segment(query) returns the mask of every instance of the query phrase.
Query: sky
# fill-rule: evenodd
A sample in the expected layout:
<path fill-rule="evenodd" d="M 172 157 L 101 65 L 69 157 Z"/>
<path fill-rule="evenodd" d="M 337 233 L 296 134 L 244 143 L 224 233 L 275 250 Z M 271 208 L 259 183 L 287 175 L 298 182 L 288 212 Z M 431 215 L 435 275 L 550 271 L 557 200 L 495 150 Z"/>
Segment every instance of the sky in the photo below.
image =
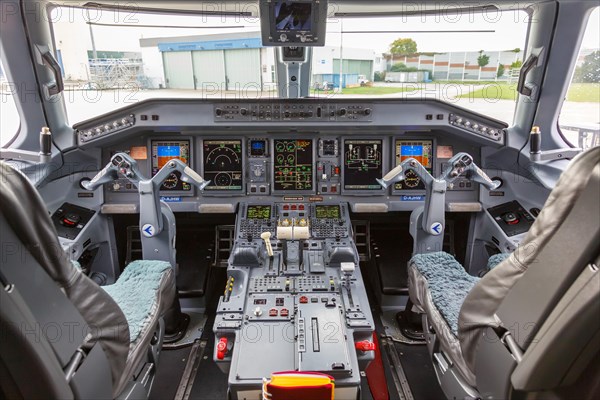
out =
<path fill-rule="evenodd" d="M 486 50 L 491 51 L 507 50 L 524 47 L 528 22 L 524 12 L 509 11 L 502 13 L 451 15 L 397 17 L 329 19 L 327 23 L 326 45 L 350 47 L 372 49 L 378 52 L 386 52 L 391 42 L 398 38 L 411 38 L 416 41 L 419 52 L 472 51 Z M 97 50 L 139 51 L 139 38 L 195 35 L 250 31 L 260 31 L 260 26 L 257 18 L 158 15 L 154 14 L 99 12 L 90 11 L 89 20 L 95 23 L 116 25 L 118 26 L 93 26 Z M 54 22 L 63 23 L 72 23 L 86 29 L 85 22 L 88 17 L 83 9 L 62 8 L 52 16 Z M 600 37 L 599 32 L 600 18 L 597 8 L 590 18 L 588 33 L 584 39 L 583 48 L 600 48 Z M 194 28 L 148 27 L 139 27 L 143 25 L 168 25 Z M 123 27 L 130 24 L 135 27 Z M 379 34 L 373 31 L 384 31 Z M 342 28 L 345 33 L 341 35 Z"/>

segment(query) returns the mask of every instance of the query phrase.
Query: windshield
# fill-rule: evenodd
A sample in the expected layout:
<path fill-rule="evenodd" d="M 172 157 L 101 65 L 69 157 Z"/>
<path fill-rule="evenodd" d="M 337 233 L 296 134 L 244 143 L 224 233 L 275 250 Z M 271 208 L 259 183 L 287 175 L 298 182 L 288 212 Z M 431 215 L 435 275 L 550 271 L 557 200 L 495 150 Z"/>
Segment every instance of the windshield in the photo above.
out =
<path fill-rule="evenodd" d="M 114 11 L 60 7 L 51 13 L 58 58 L 64 72 L 66 106 L 70 124 L 146 99 L 180 97 L 191 98 L 274 98 L 278 96 L 274 47 L 262 47 L 259 19 L 251 17 L 143 14 L 133 11 Z M 327 19 L 326 46 L 313 48 L 310 89 L 312 97 L 358 97 L 433 98 L 449 102 L 512 123 L 517 94 L 515 90 L 529 23 L 526 13 L 519 11 L 455 12 L 448 9 L 434 15 L 418 14 L 409 16 Z"/>

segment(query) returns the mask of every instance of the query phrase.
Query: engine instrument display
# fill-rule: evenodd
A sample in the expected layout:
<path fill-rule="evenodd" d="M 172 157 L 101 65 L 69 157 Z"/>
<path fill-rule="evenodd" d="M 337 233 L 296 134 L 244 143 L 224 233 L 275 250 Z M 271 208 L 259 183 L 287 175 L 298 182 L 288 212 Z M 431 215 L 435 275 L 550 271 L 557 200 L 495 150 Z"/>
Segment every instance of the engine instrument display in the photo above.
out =
<path fill-rule="evenodd" d="M 154 140 L 151 143 L 151 150 L 152 176 L 156 175 L 161 168 L 169 161 L 176 158 L 189 165 L 190 161 L 190 140 L 160 140 L 162 141 Z M 163 183 L 160 190 L 173 191 L 191 191 L 191 185 L 181 180 L 181 174 L 178 172 L 173 172 Z"/>
<path fill-rule="evenodd" d="M 343 166 L 344 186 L 344 190 L 382 190 L 376 179 L 382 177 L 382 139 L 351 140 L 345 140 L 344 145 L 344 161 Z"/>
<path fill-rule="evenodd" d="M 400 139 L 395 141 L 395 153 L 396 165 L 409 158 L 413 158 L 420 162 L 430 173 L 432 173 L 433 151 L 433 140 L 410 140 Z M 424 186 L 419 177 L 411 170 L 407 170 L 403 181 L 396 183 L 394 187 L 395 190 L 415 190 L 424 189 Z"/>
<path fill-rule="evenodd" d="M 274 190 L 279 191 L 313 191 L 313 144 L 312 140 L 308 139 L 297 140 L 293 139 L 276 139 L 274 142 L 274 153 L 273 170 Z"/>
<path fill-rule="evenodd" d="M 246 218 L 251 220 L 264 219 L 271 219 L 271 205 L 249 205 L 247 208 Z"/>
<path fill-rule="evenodd" d="M 341 214 L 339 205 L 315 205 L 315 217 L 319 219 L 341 219 Z"/>
<path fill-rule="evenodd" d="M 204 190 L 242 190 L 243 183 L 242 145 L 240 140 L 204 140 L 203 144 L 204 172 L 204 179 L 212 181 Z"/>

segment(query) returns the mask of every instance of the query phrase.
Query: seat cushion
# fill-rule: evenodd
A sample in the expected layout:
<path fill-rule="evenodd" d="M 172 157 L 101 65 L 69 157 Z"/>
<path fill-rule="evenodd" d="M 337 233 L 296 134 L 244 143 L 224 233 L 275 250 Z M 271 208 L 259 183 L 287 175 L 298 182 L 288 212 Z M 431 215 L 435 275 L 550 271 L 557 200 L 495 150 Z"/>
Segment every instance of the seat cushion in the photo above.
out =
<path fill-rule="evenodd" d="M 499 253 L 493 255 L 489 257 L 487 264 L 487 269 L 490 270 L 492 269 L 509 257 L 511 253 Z"/>
<path fill-rule="evenodd" d="M 457 335 L 459 312 L 465 297 L 479 279 L 469 275 L 460 264 L 449 254 L 442 252 L 415 255 L 409 262 L 408 274 L 409 278 L 409 295 L 414 305 L 422 312 L 426 313 L 428 317 L 428 322 L 433 328 L 440 343 L 441 348 L 453 362 L 460 373 L 468 384 L 475 386 L 475 377 L 473 373 L 467 366 L 463 358 L 459 341 Z"/>
<path fill-rule="evenodd" d="M 117 282 L 111 285 L 103 286 L 103 288 L 117 303 L 125 315 L 129 326 L 130 338 L 130 342 L 134 343 L 152 320 L 153 315 L 159 312 L 161 283 L 165 280 L 165 275 L 172 270 L 171 264 L 165 261 L 149 260 L 138 260 L 130 263 L 125 269 L 117 281 Z"/>
<path fill-rule="evenodd" d="M 458 334 L 458 318 L 462 304 L 468 293 L 479 279 L 468 274 L 460 263 L 453 257 L 449 254 L 444 252 L 434 252 L 436 253 L 419 254 L 414 256 L 410 261 L 410 267 L 415 268 L 425 277 L 430 294 L 434 304 L 449 326 L 452 332 L 456 337 Z"/>

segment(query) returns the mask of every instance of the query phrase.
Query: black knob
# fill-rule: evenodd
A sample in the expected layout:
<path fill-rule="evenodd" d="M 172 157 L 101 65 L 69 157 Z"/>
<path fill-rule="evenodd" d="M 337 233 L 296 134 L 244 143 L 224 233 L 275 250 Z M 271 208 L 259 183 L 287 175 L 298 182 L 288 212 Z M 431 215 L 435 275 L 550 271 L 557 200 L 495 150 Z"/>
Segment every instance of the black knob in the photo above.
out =
<path fill-rule="evenodd" d="M 247 115 L 247 109 L 243 108 L 240 109 L 240 114 L 244 116 Z"/>
<path fill-rule="evenodd" d="M 285 111 L 284 113 L 284 117 L 287 118 L 291 117 L 290 116 L 290 112 L 289 111 Z"/>
<path fill-rule="evenodd" d="M 339 116 L 343 116 L 346 115 L 346 109 L 344 108 L 342 108 L 338 110 L 338 114 Z"/>
<path fill-rule="evenodd" d="M 369 115 L 370 115 L 372 111 L 371 110 L 370 108 L 366 108 L 364 111 L 364 115 L 368 116 Z"/>
<path fill-rule="evenodd" d="M 215 110 L 215 114 L 218 116 L 221 116 L 223 113 L 222 109 L 218 108 Z"/>

